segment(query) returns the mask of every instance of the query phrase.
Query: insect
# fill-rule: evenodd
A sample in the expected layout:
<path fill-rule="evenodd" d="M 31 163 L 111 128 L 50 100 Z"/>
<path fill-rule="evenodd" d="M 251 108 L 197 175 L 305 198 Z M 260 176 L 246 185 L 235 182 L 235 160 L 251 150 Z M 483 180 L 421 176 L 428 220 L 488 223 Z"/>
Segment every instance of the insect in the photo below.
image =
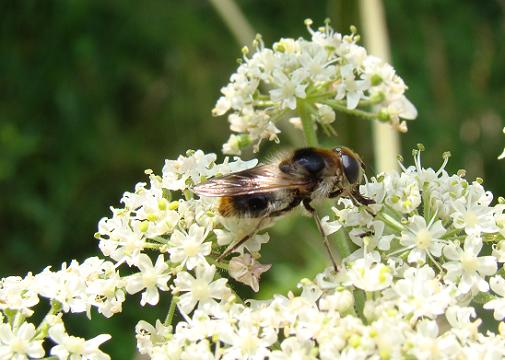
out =
<path fill-rule="evenodd" d="M 312 214 L 323 237 L 324 245 L 335 269 L 337 269 L 336 262 L 331 250 L 328 239 L 324 232 L 318 214 L 310 203 L 322 199 L 343 196 L 350 198 L 355 203 L 366 205 L 372 204 L 373 200 L 363 197 L 359 192 L 359 186 L 362 180 L 364 172 L 364 164 L 359 155 L 346 147 L 339 147 L 331 149 L 308 147 L 292 151 L 274 161 L 245 170 L 214 178 L 195 186 L 192 191 L 201 196 L 220 197 L 218 208 L 219 213 L 225 217 L 255 218 L 260 219 L 252 232 L 238 241 L 232 244 L 219 256 L 219 261 L 235 250 L 257 232 L 267 219 L 285 214 L 302 203 L 306 210 Z"/>

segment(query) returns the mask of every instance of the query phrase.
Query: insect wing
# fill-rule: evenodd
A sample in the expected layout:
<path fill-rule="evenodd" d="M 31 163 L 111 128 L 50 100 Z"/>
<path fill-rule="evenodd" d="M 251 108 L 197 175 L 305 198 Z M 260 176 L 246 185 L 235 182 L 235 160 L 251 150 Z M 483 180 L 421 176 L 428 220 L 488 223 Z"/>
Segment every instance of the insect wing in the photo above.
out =
<path fill-rule="evenodd" d="M 233 196 L 251 194 L 270 192 L 282 189 L 291 189 L 305 186 L 310 183 L 305 179 L 283 173 L 279 169 L 277 165 L 262 165 L 250 169 L 211 179 L 208 181 L 195 186 L 193 190 L 196 194 L 211 197 Z"/>

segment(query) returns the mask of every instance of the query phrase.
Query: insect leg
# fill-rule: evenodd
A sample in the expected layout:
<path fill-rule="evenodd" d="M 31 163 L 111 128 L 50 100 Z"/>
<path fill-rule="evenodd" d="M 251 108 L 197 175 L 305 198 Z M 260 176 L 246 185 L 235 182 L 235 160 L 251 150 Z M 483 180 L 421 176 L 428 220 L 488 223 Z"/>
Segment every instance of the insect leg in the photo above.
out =
<path fill-rule="evenodd" d="M 336 272 L 338 272 L 338 267 L 334 256 L 331 249 L 329 241 L 322 227 L 320 219 L 316 211 L 310 204 L 311 199 L 304 199 L 303 202 L 304 207 L 312 214 L 315 221 L 320 232 L 323 237 L 323 243 L 327 251 L 333 266 Z"/>
<path fill-rule="evenodd" d="M 338 190 L 331 192 L 328 196 L 329 198 L 333 198 L 337 197 L 341 195 L 343 191 L 343 189 L 338 189 Z"/>
<path fill-rule="evenodd" d="M 360 204 L 365 205 L 375 204 L 375 201 L 371 199 L 365 197 L 360 194 L 358 189 L 356 189 L 352 194 L 351 199 Z"/>
<path fill-rule="evenodd" d="M 271 212 L 269 215 L 270 217 L 274 217 L 282 215 L 290 211 L 294 208 L 299 205 L 302 200 L 301 198 L 297 197 L 295 197 L 285 208 Z"/>
<path fill-rule="evenodd" d="M 267 219 L 267 216 L 263 216 L 258 222 L 253 230 L 248 234 L 242 238 L 238 241 L 229 245 L 225 250 L 217 259 L 218 262 L 222 260 L 228 255 L 235 250 L 241 245 L 251 238 L 260 228 L 265 219 Z"/>

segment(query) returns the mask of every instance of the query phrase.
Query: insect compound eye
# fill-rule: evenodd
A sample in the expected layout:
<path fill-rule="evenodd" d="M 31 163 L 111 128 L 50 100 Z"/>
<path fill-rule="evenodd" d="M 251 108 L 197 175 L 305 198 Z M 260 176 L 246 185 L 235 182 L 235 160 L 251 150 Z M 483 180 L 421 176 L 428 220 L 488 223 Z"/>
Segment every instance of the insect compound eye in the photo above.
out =
<path fill-rule="evenodd" d="M 346 177 L 349 183 L 353 184 L 358 182 L 360 176 L 361 170 L 361 166 L 359 161 L 353 156 L 345 151 L 342 151 L 341 156 L 343 169 Z"/>
<path fill-rule="evenodd" d="M 305 149 L 301 149 L 296 151 L 293 158 L 294 162 L 305 169 L 309 173 L 314 175 L 320 172 L 325 166 L 325 162 L 321 155 L 319 155 L 314 149 L 309 148 Z"/>

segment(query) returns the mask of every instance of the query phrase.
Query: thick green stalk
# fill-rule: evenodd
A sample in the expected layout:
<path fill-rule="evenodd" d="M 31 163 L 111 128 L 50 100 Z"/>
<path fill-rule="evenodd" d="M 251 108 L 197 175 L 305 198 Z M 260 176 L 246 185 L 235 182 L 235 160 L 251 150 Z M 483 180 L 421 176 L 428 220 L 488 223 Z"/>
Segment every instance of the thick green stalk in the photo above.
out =
<path fill-rule="evenodd" d="M 365 304 L 366 296 L 364 291 L 359 289 L 355 289 L 353 292 L 354 297 L 355 301 L 355 305 L 354 307 L 356 312 L 361 319 L 366 323 L 366 319 L 363 313 Z"/>
<path fill-rule="evenodd" d="M 340 230 L 333 236 L 332 236 L 336 243 L 336 247 L 339 255 L 341 259 L 343 259 L 351 254 L 352 252 L 351 246 L 349 242 L 350 241 L 347 236 L 346 236 L 342 230 Z"/>
<path fill-rule="evenodd" d="M 372 121 L 373 120 L 378 120 L 378 114 L 374 112 L 369 112 L 361 110 L 355 109 L 348 109 L 346 105 L 342 104 L 340 101 L 332 99 L 327 99 L 320 102 L 325 104 L 340 112 L 354 116 L 360 119 L 368 120 Z"/>
<path fill-rule="evenodd" d="M 165 326 L 168 326 L 172 324 L 173 318 L 177 304 L 179 299 L 178 296 L 173 296 L 171 300 L 170 306 L 168 311 L 167 316 L 164 323 Z"/>
<path fill-rule="evenodd" d="M 312 111 L 310 103 L 302 99 L 297 99 L 297 110 L 302 120 L 303 130 L 306 142 L 308 146 L 318 146 L 318 140 L 316 130 L 314 126 L 314 121 L 311 115 Z M 336 239 L 336 244 L 339 255 L 341 259 L 345 258 L 351 254 L 351 246 L 348 239 L 343 232 L 339 231 L 333 238 Z M 327 212 L 332 212 L 329 208 Z"/>
<path fill-rule="evenodd" d="M 42 321 L 37 328 L 35 334 L 34 338 L 38 340 L 41 340 L 47 337 L 48 332 L 49 328 L 49 324 L 48 322 L 50 318 L 50 316 L 54 315 L 61 311 L 62 307 L 61 303 L 55 300 L 51 300 L 51 307 L 50 309 Z"/>
<path fill-rule="evenodd" d="M 311 116 L 311 111 L 310 104 L 302 99 L 297 99 L 297 112 L 301 119 L 302 123 L 303 130 L 307 146 L 318 146 L 318 140 L 316 131 L 314 126 L 314 122 Z"/>

